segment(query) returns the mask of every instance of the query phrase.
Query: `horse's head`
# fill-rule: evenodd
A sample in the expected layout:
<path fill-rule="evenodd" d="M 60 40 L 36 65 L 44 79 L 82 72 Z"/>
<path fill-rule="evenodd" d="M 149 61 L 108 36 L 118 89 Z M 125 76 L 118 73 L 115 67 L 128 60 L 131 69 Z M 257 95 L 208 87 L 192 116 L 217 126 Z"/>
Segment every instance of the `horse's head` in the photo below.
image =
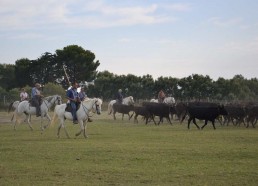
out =
<path fill-rule="evenodd" d="M 55 97 L 55 105 L 59 105 L 62 104 L 62 100 L 61 96 L 57 95 Z"/>
<path fill-rule="evenodd" d="M 134 101 L 133 96 L 129 96 L 129 105 L 134 105 Z"/>
<path fill-rule="evenodd" d="M 94 98 L 95 104 L 94 102 L 93 109 L 96 113 L 97 111 L 97 114 L 101 114 L 101 110 L 102 100 L 99 98 Z"/>

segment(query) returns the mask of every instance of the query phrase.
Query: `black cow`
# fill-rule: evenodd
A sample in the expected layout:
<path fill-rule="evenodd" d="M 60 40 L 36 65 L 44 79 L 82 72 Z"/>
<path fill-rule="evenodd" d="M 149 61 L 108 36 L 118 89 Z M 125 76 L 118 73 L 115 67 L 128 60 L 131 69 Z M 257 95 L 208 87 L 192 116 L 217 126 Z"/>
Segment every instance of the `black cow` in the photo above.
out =
<path fill-rule="evenodd" d="M 126 105 L 118 103 L 114 103 L 116 104 L 113 104 L 113 116 L 115 121 L 116 119 L 115 114 L 117 113 L 115 112 L 122 113 L 122 119 L 123 121 L 124 114 L 128 114 L 129 117 L 129 121 L 133 115 L 134 114 L 133 112 L 131 116 L 129 113 L 132 111 L 134 111 L 134 106 L 132 105 Z"/>
<path fill-rule="evenodd" d="M 225 109 L 223 105 L 215 104 L 217 103 L 199 102 L 192 102 L 194 103 L 189 103 L 187 108 L 189 117 L 188 122 L 188 129 L 190 129 L 190 123 L 193 119 L 193 122 L 199 130 L 200 128 L 196 123 L 196 121 L 195 119 L 205 120 L 205 123 L 201 128 L 202 129 L 207 125 L 208 121 L 211 121 L 214 129 L 216 129 L 214 123 L 216 118 L 220 115 L 227 115 L 227 111 Z"/>
<path fill-rule="evenodd" d="M 231 120 L 232 124 L 233 122 L 233 125 L 238 125 L 236 124 L 241 125 L 239 124 L 244 123 L 245 126 L 245 122 L 244 120 L 246 116 L 247 116 L 245 107 L 243 105 L 235 104 L 229 104 L 225 106 L 225 108 L 227 111 L 228 115 L 223 118 L 225 118 L 224 123 L 224 124 L 227 123 L 227 126 Z"/>
<path fill-rule="evenodd" d="M 253 127 L 254 129 L 257 122 L 258 116 L 258 105 L 253 105 L 248 107 L 247 116 L 247 123 L 246 127 L 248 128 L 249 127 L 249 123 L 250 121 Z"/>
<path fill-rule="evenodd" d="M 137 116 L 138 118 L 138 114 L 139 115 L 143 116 L 146 121 L 146 125 L 148 121 L 151 116 L 150 112 L 148 111 L 146 107 L 142 106 L 135 106 L 134 109 L 135 116 L 134 117 L 134 122 L 137 122 L 138 124 Z"/>
<path fill-rule="evenodd" d="M 180 124 L 182 124 L 182 123 L 185 118 L 187 114 L 187 104 L 182 102 L 180 102 L 176 104 L 175 107 L 176 114 L 179 120 Z"/>
<path fill-rule="evenodd" d="M 146 107 L 146 108 L 150 114 L 151 116 L 151 120 L 152 118 L 154 122 L 156 125 L 155 119 L 154 121 L 154 116 L 159 116 L 160 119 L 158 123 L 159 125 L 161 121 L 162 121 L 164 117 L 168 120 L 169 123 L 172 124 L 169 116 L 170 114 L 171 108 L 170 108 L 171 106 L 167 104 L 163 103 L 147 102 L 143 102 L 143 106 Z"/>

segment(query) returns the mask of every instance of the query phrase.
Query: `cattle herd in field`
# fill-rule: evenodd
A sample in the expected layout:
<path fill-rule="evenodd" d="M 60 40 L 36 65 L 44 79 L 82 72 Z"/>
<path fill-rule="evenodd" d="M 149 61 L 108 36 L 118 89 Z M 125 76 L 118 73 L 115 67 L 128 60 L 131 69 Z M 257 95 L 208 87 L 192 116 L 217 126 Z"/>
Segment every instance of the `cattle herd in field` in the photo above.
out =
<path fill-rule="evenodd" d="M 116 119 L 115 113 L 127 114 L 130 120 L 134 115 L 134 122 L 138 124 L 138 116 L 142 116 L 142 120 L 144 120 L 145 124 L 152 123 L 159 125 L 162 122 L 166 122 L 162 119 L 165 118 L 171 125 L 173 120 L 177 120 L 181 123 L 186 121 L 188 125 L 189 130 L 191 121 L 198 129 L 202 129 L 206 126 L 208 122 L 211 122 L 214 129 L 215 129 L 215 123 L 228 126 L 228 125 L 241 126 L 249 127 L 251 124 L 254 129 L 257 122 L 258 114 L 258 104 L 252 103 L 238 104 L 240 103 L 232 103 L 224 104 L 209 102 L 202 102 L 198 101 L 190 102 L 178 102 L 173 104 L 159 103 L 146 101 L 139 104 L 135 104 L 134 102 L 128 105 L 126 104 L 120 104 L 116 103 L 112 105 L 112 111 L 109 112 L 109 114 L 113 114 L 113 118 Z M 197 119 L 203 122 L 203 126 L 199 127 L 196 121 Z"/>

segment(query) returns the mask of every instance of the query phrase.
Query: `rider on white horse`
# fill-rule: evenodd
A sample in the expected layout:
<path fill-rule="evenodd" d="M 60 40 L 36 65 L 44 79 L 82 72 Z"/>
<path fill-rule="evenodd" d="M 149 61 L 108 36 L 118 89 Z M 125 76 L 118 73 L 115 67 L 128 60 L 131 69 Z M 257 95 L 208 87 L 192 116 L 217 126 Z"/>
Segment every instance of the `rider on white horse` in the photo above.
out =
<path fill-rule="evenodd" d="M 36 82 L 35 87 L 32 88 L 31 97 L 32 97 L 32 101 L 34 105 L 36 108 L 36 115 L 37 117 L 41 116 L 40 103 L 41 105 L 41 97 L 42 99 L 43 95 L 41 95 L 40 89 L 40 85 L 41 84 L 37 83 Z"/>
<path fill-rule="evenodd" d="M 76 112 L 78 102 L 80 102 L 80 97 L 79 99 L 77 90 L 78 86 L 79 86 L 77 82 L 74 82 L 72 86 L 72 88 L 67 91 L 66 98 L 68 99 L 68 103 L 70 103 L 72 110 L 71 115 L 72 113 L 73 118 L 73 122 L 74 124 L 78 124 Z"/>
<path fill-rule="evenodd" d="M 27 91 L 26 93 L 25 88 L 22 88 L 20 94 L 20 99 L 21 101 L 28 100 L 29 97 Z"/>
<path fill-rule="evenodd" d="M 116 103 L 118 103 L 122 104 L 123 100 L 122 89 L 119 89 L 116 95 Z"/>

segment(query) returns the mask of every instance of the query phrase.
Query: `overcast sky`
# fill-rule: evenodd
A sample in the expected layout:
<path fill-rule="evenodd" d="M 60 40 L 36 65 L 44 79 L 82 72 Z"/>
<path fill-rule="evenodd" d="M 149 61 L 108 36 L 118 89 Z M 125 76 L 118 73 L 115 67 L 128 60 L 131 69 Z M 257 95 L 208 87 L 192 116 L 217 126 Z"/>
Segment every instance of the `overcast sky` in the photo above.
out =
<path fill-rule="evenodd" d="M 97 70 L 102 71 L 106 70 L 118 75 L 130 73 L 139 76 L 149 74 L 156 78 L 161 76 L 182 78 L 194 74 L 208 75 L 216 81 L 219 76 L 230 80 L 235 74 L 240 74 L 249 79 L 258 76 L 258 0 L 126 0 L 6 0 L 0 0 L 0 63 L 14 64 L 17 59 L 25 58 L 36 59 L 46 52 L 55 53 L 55 49 L 61 49 L 66 46 L 76 44 L 96 54 L 96 60 L 100 60 L 100 65 Z"/>

